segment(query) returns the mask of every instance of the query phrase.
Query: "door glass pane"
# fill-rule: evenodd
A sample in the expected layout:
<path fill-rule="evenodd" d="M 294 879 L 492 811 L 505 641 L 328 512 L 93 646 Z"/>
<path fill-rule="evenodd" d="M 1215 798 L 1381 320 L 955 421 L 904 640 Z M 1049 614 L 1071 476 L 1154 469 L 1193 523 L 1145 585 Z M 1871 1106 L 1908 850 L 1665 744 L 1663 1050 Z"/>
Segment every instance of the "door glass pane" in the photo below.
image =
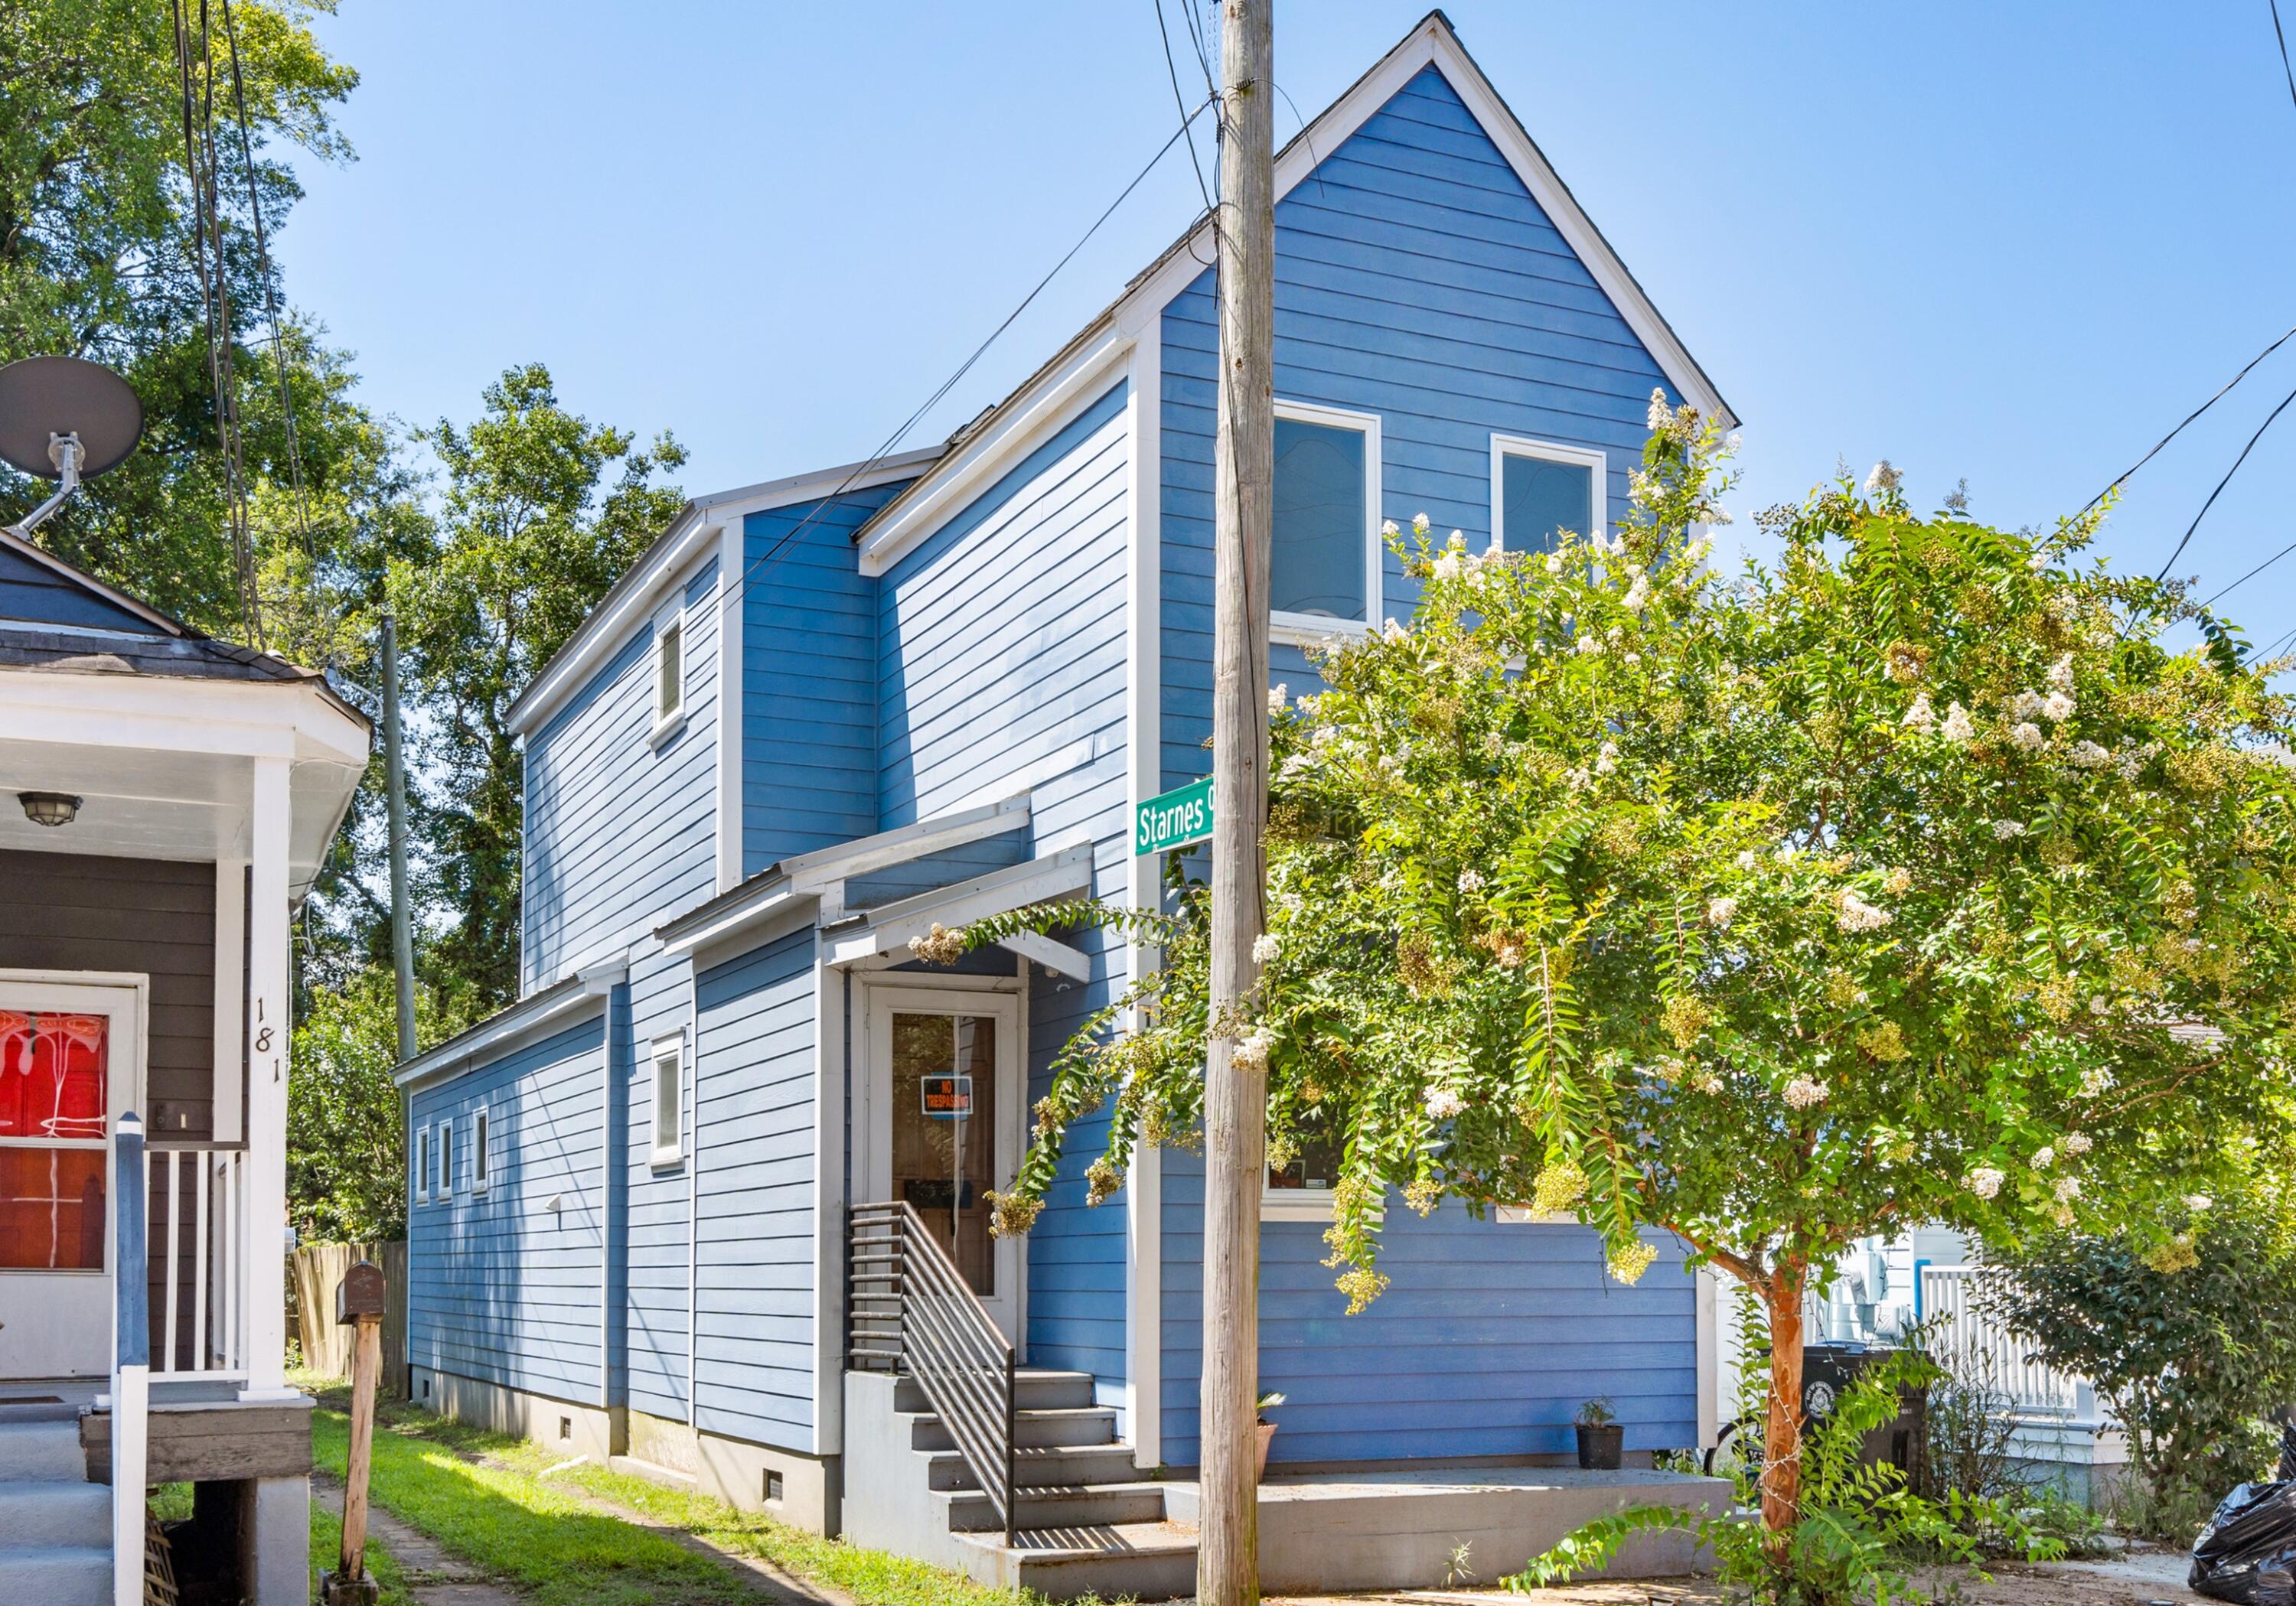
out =
<path fill-rule="evenodd" d="M 106 1151 L 99 1148 L 65 1149 L 29 1145 L 0 1146 L 0 1269 L 102 1269 L 104 1264 Z"/>
<path fill-rule="evenodd" d="M 960 1014 L 895 1012 L 891 1032 L 892 1175 L 896 1196 L 908 1202 L 953 1258 L 972 1289 L 983 1295 L 996 1294 L 988 1209 L 982 1195 L 1000 1181 L 994 1176 L 996 1091 L 996 1020 Z"/>
<path fill-rule="evenodd" d="M 1560 463 L 1511 453 L 1502 458 L 1504 520 L 1503 545 L 1510 552 L 1535 553 L 1554 550 L 1557 529 L 1566 529 L 1583 537 L 1593 534 L 1593 471 L 1585 464 Z"/>
<path fill-rule="evenodd" d="M 1362 621 L 1366 619 L 1367 574 L 1366 438 L 1363 431 L 1280 418 L 1275 419 L 1271 605 L 1274 611 Z"/>
<path fill-rule="evenodd" d="M 103 1016 L 0 1011 L 0 1138 L 53 1138 L 102 1139 L 107 1135 L 107 1018 Z"/>

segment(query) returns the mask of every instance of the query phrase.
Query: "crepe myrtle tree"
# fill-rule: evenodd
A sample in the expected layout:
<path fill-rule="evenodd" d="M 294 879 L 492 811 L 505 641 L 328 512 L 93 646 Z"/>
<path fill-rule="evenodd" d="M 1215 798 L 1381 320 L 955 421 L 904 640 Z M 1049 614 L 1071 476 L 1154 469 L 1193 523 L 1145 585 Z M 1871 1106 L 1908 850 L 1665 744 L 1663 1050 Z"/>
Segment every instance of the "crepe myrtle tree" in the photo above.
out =
<path fill-rule="evenodd" d="M 1390 1197 L 1424 1213 L 1445 1197 L 1570 1211 L 1603 1234 L 1611 1275 L 1631 1283 L 1654 1261 L 1653 1231 L 1747 1285 L 1766 1309 L 1772 1340 L 1761 1509 L 1780 1557 L 1798 1516 L 1802 1302 L 1854 1239 L 1937 1222 L 2010 1246 L 2037 1231 L 2110 1224 L 2166 1244 L 2185 1227 L 2185 1197 L 2283 1127 L 2296 955 L 2296 773 L 2281 762 L 2292 711 L 2223 630 L 2181 651 L 2161 639 L 2194 615 L 2176 586 L 2118 578 L 2085 554 L 2102 510 L 2037 535 L 1988 529 L 1956 507 L 1917 516 L 1889 465 L 1759 516 L 1783 555 L 1725 580 L 1706 566 L 1729 449 L 1710 423 L 1656 397 L 1629 517 L 1612 537 L 1559 532 L 1552 551 L 1477 553 L 1460 535 L 1390 532 L 1424 591 L 1414 619 L 1324 648 L 1314 695 L 1274 694 L 1265 977 L 1235 1028 L 1267 1069 L 1271 1164 L 1321 1140 L 1341 1154 L 1329 1261 L 1355 1310 L 1385 1286 L 1375 1253 Z M 1114 1100 L 1106 1147 L 1086 1173 L 1095 1202 L 1119 1188 L 1136 1143 L 1189 1142 L 1199 1117 L 1207 1016 L 1204 889 L 1176 875 L 1165 909 L 1043 908 L 921 940 L 920 956 L 940 960 L 1020 928 L 1102 923 L 1160 950 L 1160 962 L 1065 1045 L 1015 1185 L 996 1201 L 999 1231 L 1026 1231 L 1052 1181 L 1069 1127 Z"/>

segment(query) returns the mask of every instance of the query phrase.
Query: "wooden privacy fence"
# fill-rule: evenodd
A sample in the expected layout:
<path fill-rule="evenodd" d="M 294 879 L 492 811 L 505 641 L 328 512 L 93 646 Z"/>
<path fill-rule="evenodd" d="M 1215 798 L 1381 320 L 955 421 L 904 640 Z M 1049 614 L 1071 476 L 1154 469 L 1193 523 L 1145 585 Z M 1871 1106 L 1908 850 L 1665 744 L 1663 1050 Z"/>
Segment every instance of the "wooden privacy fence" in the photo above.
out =
<path fill-rule="evenodd" d="M 408 1262 L 406 1242 L 392 1242 L 305 1245 L 290 1253 L 289 1329 L 299 1335 L 306 1366 L 341 1378 L 349 1375 L 356 1328 L 334 1321 L 336 1291 L 348 1267 L 361 1259 L 370 1261 L 384 1272 L 389 1301 L 382 1324 L 382 1388 L 394 1394 L 405 1389 Z"/>

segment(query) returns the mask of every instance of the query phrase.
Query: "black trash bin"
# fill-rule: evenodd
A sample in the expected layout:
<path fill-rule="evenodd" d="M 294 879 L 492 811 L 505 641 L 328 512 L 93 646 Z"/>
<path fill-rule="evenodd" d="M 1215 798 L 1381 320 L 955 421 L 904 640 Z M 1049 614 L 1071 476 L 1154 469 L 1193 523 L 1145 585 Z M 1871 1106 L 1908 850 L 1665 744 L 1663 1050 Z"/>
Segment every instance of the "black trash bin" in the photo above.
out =
<path fill-rule="evenodd" d="M 1802 1400 L 1805 1431 L 1831 1416 L 1840 1398 L 1868 1372 L 1903 1353 L 1898 1348 L 1849 1340 L 1804 1345 Z M 1916 1384 L 1901 1388 L 1898 1415 L 1866 1432 L 1859 1458 L 1862 1464 L 1894 1466 L 1916 1493 L 1926 1492 L 1927 1386 Z"/>

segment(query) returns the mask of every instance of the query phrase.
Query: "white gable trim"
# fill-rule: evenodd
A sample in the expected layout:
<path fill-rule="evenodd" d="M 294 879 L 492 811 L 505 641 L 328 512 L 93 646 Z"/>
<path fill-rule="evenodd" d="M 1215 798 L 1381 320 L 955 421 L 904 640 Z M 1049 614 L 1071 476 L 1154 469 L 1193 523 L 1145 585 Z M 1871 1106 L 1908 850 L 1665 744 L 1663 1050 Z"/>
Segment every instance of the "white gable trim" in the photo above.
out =
<path fill-rule="evenodd" d="M 1049 367 L 1003 405 L 979 433 L 953 450 L 921 481 L 891 503 L 866 533 L 860 548 L 860 571 L 865 576 L 879 577 L 905 553 L 965 506 L 1012 465 L 1064 426 L 1082 406 L 1100 396 L 1131 351 L 1132 339 L 1110 327 L 1104 316 Z"/>
<path fill-rule="evenodd" d="M 701 553 L 723 543 L 739 551 L 741 521 L 745 515 L 914 477 L 941 455 L 944 448 L 936 447 L 860 463 L 844 465 L 713 494 L 688 502 L 649 550 L 637 560 L 514 704 L 508 720 L 514 733 L 528 736 L 548 719 L 627 637 L 628 628 L 650 612 L 669 586 L 687 577 Z M 720 571 L 718 592 L 722 606 L 730 609 L 742 580 L 739 572 Z"/>

